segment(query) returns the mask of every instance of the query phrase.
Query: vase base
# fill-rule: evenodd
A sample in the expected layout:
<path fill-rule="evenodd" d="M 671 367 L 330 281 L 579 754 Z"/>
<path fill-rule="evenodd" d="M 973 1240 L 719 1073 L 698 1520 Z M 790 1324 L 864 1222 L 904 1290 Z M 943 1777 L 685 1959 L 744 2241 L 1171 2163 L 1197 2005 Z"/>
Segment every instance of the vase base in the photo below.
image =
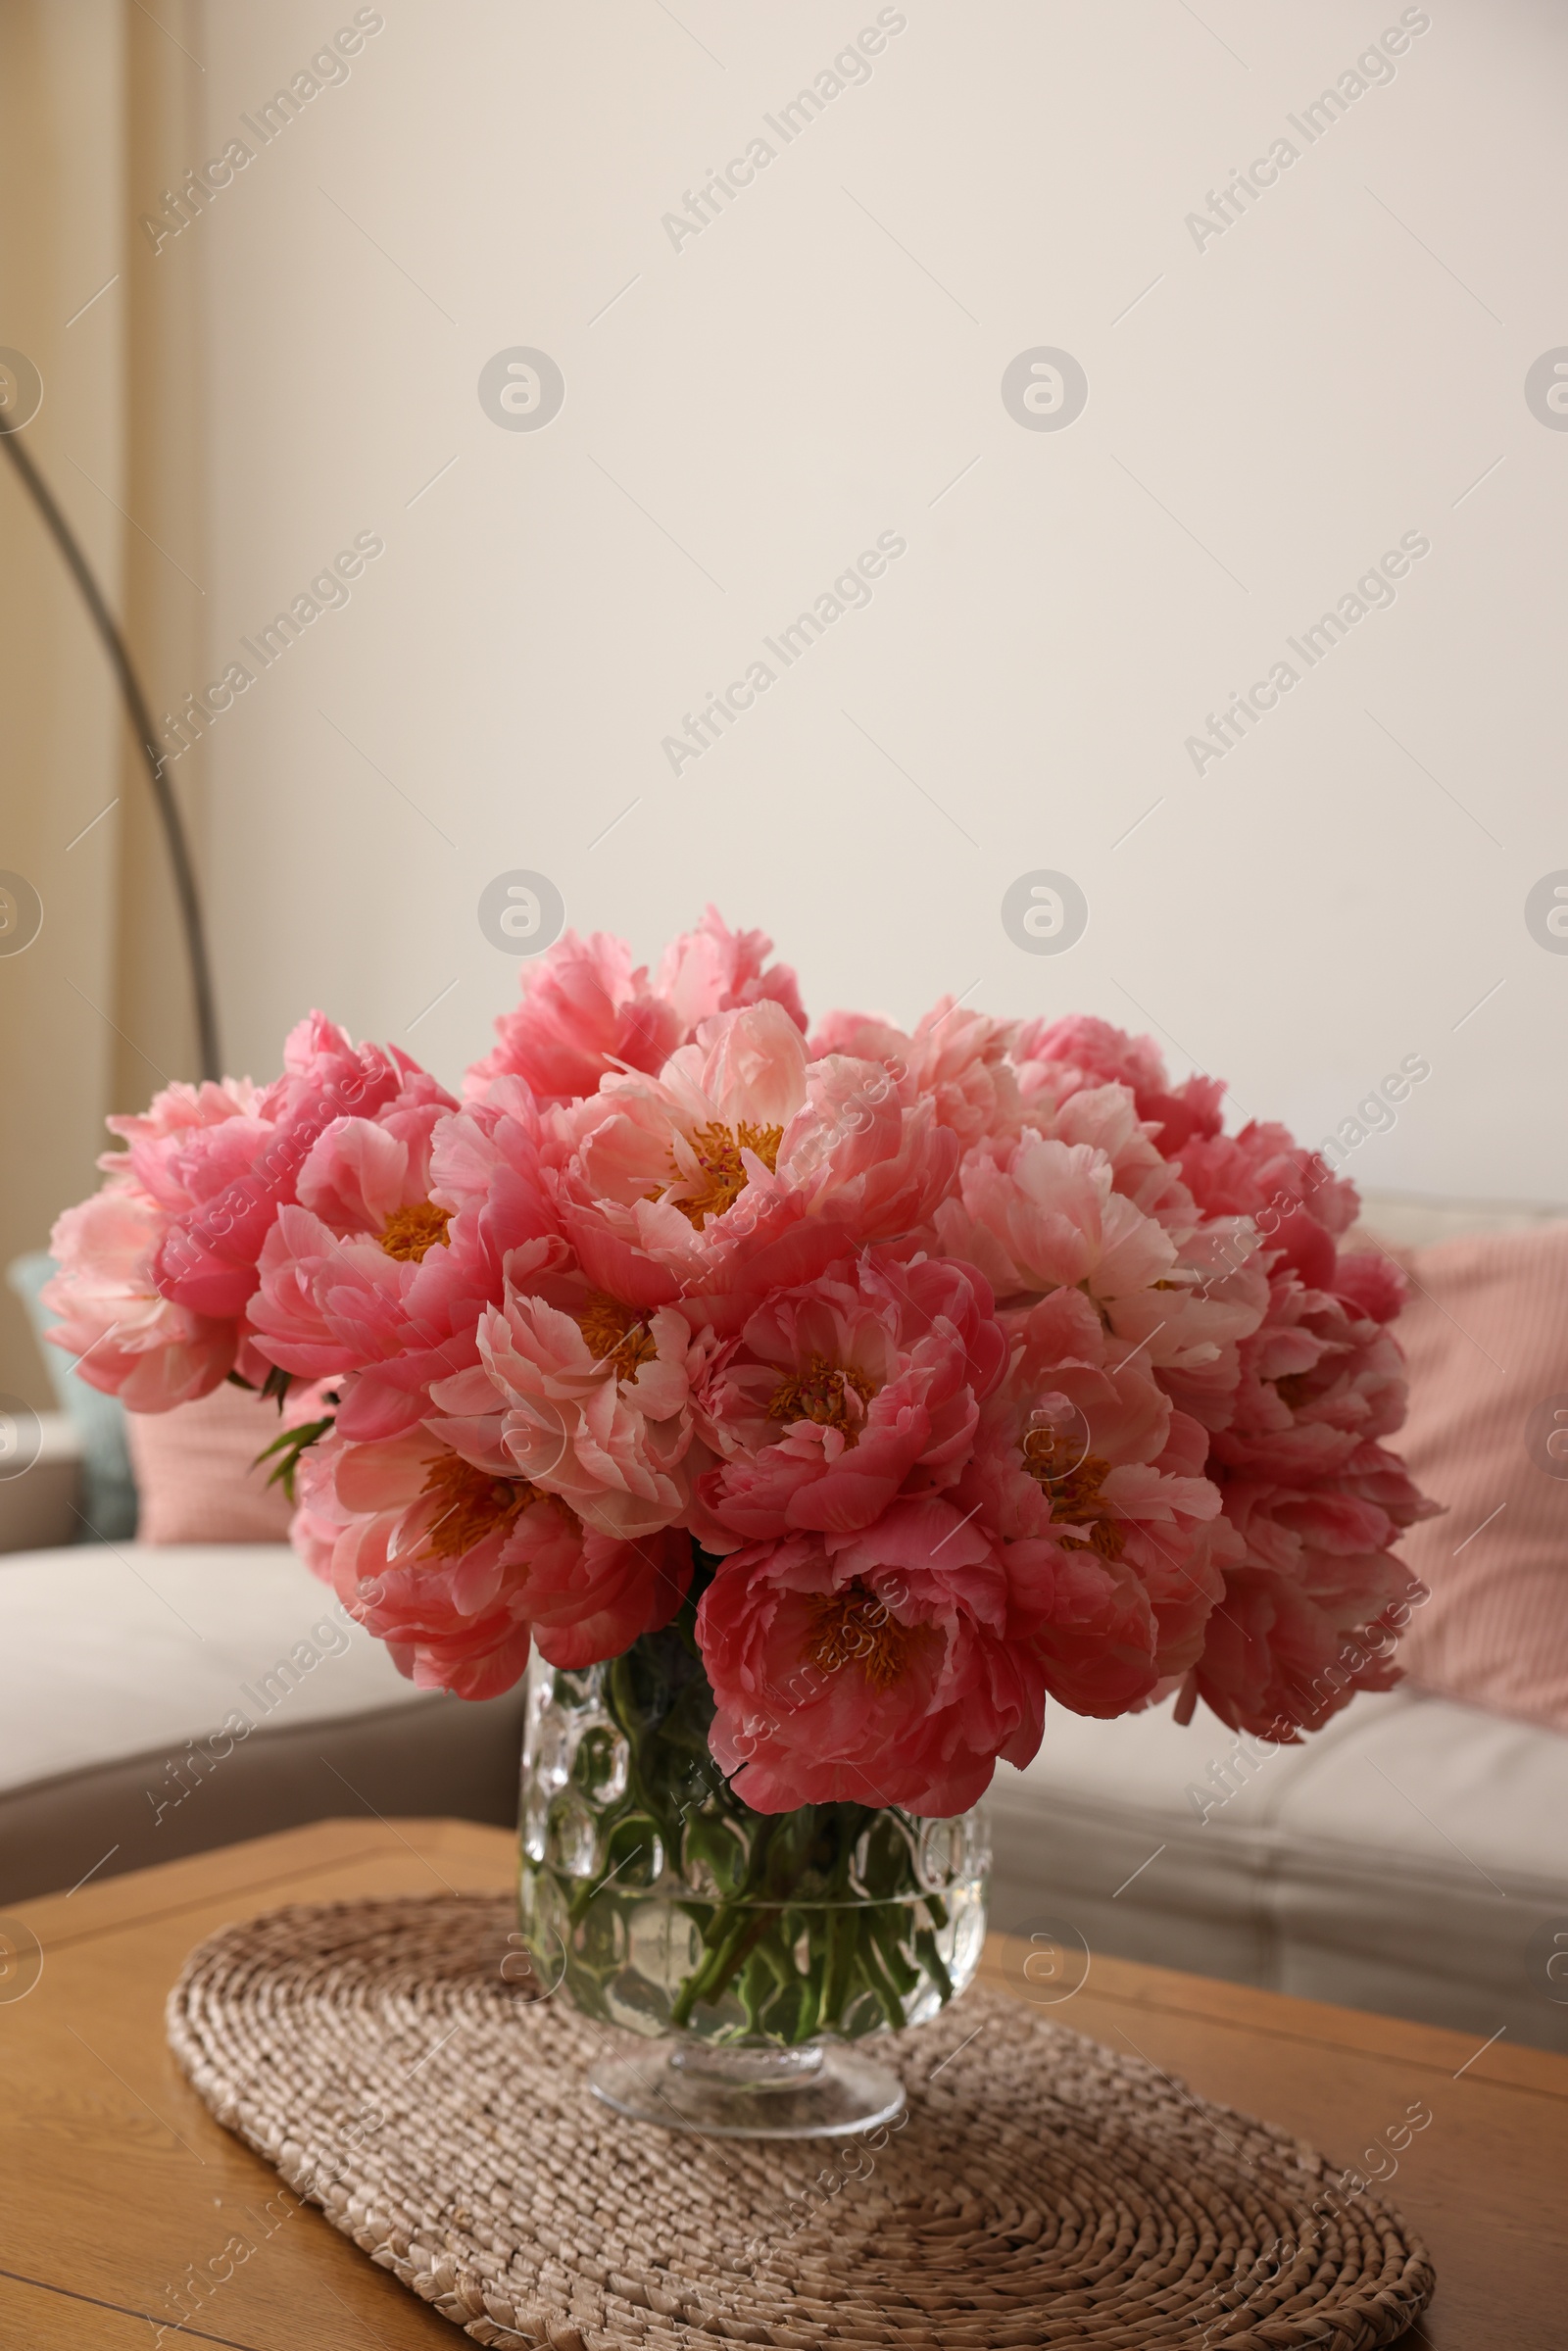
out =
<path fill-rule="evenodd" d="M 588 2083 L 595 2097 L 628 2119 L 713 2137 L 783 2139 L 850 2136 L 888 2124 L 905 2110 L 906 2094 L 898 2075 L 848 2047 L 822 2047 L 819 2062 L 808 2076 L 772 2082 L 729 2079 L 684 2061 L 680 2043 L 651 2043 L 645 2056 L 604 2058 L 591 2071 Z"/>

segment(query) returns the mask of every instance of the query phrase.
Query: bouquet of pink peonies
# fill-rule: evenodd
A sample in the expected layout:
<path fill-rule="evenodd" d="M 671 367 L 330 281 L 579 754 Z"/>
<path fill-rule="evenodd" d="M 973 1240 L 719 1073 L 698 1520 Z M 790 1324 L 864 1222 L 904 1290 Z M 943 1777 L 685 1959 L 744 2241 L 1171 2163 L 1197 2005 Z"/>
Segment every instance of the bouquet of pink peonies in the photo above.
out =
<path fill-rule="evenodd" d="M 793 973 L 711 911 L 648 974 L 617 940 L 567 934 L 536 961 L 460 1102 L 396 1048 L 358 1047 L 318 1013 L 292 1032 L 277 1081 L 169 1086 L 142 1116 L 117 1119 L 104 1187 L 55 1226 L 54 1333 L 91 1384 L 160 1412 L 233 1379 L 280 1397 L 295 1383 L 320 1400 L 277 1441 L 278 1474 L 297 1481 L 296 1548 L 416 1682 L 482 1699 L 516 1683 L 534 1646 L 556 1668 L 587 1670 L 685 1617 L 701 1662 L 710 1758 L 756 1813 L 850 1804 L 953 1816 L 1039 1747 L 1047 1695 L 1082 1714 L 1117 1716 L 1176 1690 L 1242 1730 L 1294 1739 L 1361 1689 L 1391 1685 L 1394 1639 L 1419 1590 L 1392 1548 L 1430 1508 L 1385 1443 L 1404 1415 L 1399 1273 L 1378 1252 L 1341 1253 L 1356 1195 L 1276 1124 L 1223 1133 L 1218 1081 L 1170 1083 L 1155 1047 L 1091 1017 L 1006 1022 L 942 1003 L 907 1035 L 876 1016 L 833 1013 L 810 1036 Z"/>

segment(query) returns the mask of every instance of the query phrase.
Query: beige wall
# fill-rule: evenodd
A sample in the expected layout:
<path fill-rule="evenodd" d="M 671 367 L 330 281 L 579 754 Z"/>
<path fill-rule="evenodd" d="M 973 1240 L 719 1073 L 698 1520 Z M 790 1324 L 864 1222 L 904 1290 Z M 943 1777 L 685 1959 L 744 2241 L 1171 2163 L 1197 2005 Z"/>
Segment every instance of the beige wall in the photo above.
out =
<path fill-rule="evenodd" d="M 44 402 L 25 443 L 76 531 L 113 606 L 121 612 L 150 690 L 186 671 L 201 641 L 201 598 L 151 543 L 155 539 L 200 578 L 200 469 L 189 325 L 166 286 L 151 299 L 126 192 L 189 137 L 168 117 L 189 107 L 196 68 L 140 12 L 116 0 L 8 0 L 0 10 L 0 137 L 8 164 L 7 236 L 0 243 L 0 340 L 28 354 L 44 377 Z M 192 1053 L 185 989 L 162 855 L 150 834 L 147 793 L 101 650 L 64 565 L 6 463 L 0 468 L 0 866 L 25 874 L 44 900 L 44 928 L 25 954 L 0 958 L 1 1262 L 43 1244 L 56 1211 L 92 1186 L 108 1109 L 140 1106 L 163 1073 L 190 1075 Z M 0 1290 L 0 1390 L 43 1403 L 48 1383 L 15 1299 Z"/>
<path fill-rule="evenodd" d="M 215 736 L 215 883 L 234 1051 L 261 1076 L 287 1022 L 315 1001 L 457 1071 L 516 981 L 474 918 L 484 882 L 512 866 L 552 874 L 577 926 L 623 929 L 646 954 L 707 900 L 776 932 L 817 1004 L 860 1001 L 911 1017 L 943 988 L 996 1009 L 1101 1011 L 1231 1077 L 1238 1106 L 1323 1134 L 1407 1054 L 1433 1071 L 1350 1164 L 1368 1186 L 1568 1198 L 1568 1100 L 1558 1082 L 1567 964 L 1526 934 L 1525 892 L 1568 857 L 1561 812 L 1566 435 L 1526 411 L 1525 368 L 1568 334 L 1563 106 L 1568 19 L 1525 0 L 1433 0 L 1430 30 L 1228 230 L 1198 249 L 1184 218 L 1401 16 L 1352 0 L 1287 9 L 1246 1 L 905 6 L 908 27 L 701 233 L 674 249 L 661 220 L 878 14 L 861 0 L 564 9 L 390 0 L 346 81 L 316 96 L 186 239 L 210 273 L 216 641 L 254 631 L 362 526 L 382 532 L 388 553 L 251 691 Z M 660 743 L 886 528 L 909 542 L 875 591 L 678 778 Z M 1411 529 L 1432 553 L 1240 746 L 1197 775 L 1184 740 Z M 212 12 L 208 150 L 351 15 L 292 1 Z M 1058 959 L 1020 953 L 998 914 L 1008 884 L 1036 868 L 1065 868 L 1091 902 L 1088 935 Z M 1090 405 L 1065 432 L 1021 430 L 999 397 L 1007 362 L 1036 345 L 1064 346 L 1088 370 Z M 475 391 L 492 354 L 537 345 L 564 370 L 566 405 L 541 432 L 498 430 Z"/>

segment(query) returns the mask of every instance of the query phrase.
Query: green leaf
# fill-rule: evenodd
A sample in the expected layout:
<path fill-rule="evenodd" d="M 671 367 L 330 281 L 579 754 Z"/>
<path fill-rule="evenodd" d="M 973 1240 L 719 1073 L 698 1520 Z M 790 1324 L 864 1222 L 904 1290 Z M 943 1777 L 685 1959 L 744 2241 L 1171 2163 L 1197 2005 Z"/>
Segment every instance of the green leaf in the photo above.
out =
<path fill-rule="evenodd" d="M 306 1449 L 335 1425 L 335 1414 L 303 1423 L 284 1431 L 258 1453 L 252 1466 L 259 1466 L 273 1455 L 279 1456 L 267 1481 L 268 1486 L 281 1485 L 290 1504 L 295 1501 L 295 1477 L 300 1458 Z"/>

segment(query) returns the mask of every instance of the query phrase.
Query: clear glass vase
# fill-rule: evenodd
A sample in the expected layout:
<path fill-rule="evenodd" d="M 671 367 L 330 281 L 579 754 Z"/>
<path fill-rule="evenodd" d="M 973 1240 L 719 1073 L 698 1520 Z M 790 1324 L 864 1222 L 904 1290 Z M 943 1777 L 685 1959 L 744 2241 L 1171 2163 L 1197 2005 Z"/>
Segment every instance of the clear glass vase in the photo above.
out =
<path fill-rule="evenodd" d="M 609 1663 L 571 1672 L 534 1663 L 522 1768 L 520 1913 L 535 1976 L 591 2020 L 641 2035 L 655 2045 L 628 2057 L 612 2041 L 589 2081 L 600 2099 L 633 2118 L 723 2136 L 840 2136 L 892 2120 L 905 2103 L 901 2082 L 861 2045 L 877 2034 L 929 2019 L 973 1979 L 984 1939 L 990 1846 L 981 1813 L 928 1820 L 892 1808 L 831 1803 L 774 1816 L 756 1812 L 734 1797 L 708 1750 L 713 1703 L 686 1607 L 676 1622 Z"/>

